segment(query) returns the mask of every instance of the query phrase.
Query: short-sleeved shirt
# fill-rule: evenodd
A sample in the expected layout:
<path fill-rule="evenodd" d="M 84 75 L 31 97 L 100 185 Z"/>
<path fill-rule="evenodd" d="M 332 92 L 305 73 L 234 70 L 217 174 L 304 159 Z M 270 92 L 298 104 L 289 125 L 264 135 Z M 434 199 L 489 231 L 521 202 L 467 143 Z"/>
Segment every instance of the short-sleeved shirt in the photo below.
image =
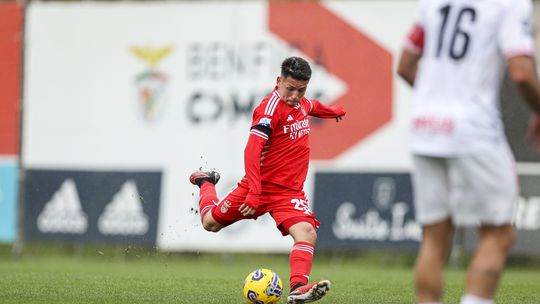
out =
<path fill-rule="evenodd" d="M 414 154 L 436 156 L 452 156 L 472 153 L 506 140 L 502 123 L 499 100 L 499 92 L 505 65 L 505 59 L 519 55 L 533 55 L 532 20 L 532 5 L 530 0 L 420 0 L 415 29 L 422 35 L 411 35 L 407 42 L 408 50 L 422 54 L 414 85 L 411 130 L 411 147 Z"/>

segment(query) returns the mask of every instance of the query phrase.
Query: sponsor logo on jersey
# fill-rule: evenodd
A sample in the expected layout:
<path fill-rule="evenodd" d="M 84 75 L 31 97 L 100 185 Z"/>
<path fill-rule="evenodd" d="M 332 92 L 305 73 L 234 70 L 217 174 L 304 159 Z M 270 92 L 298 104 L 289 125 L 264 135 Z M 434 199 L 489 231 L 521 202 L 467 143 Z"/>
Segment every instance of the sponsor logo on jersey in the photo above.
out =
<path fill-rule="evenodd" d="M 267 117 L 264 117 L 260 119 L 258 123 L 259 126 L 270 127 L 271 123 L 271 118 Z"/>
<path fill-rule="evenodd" d="M 139 193 L 136 185 L 133 180 L 127 180 L 122 186 L 120 190 L 116 193 L 111 201 L 106 206 L 98 221 L 98 228 L 101 233 L 108 235 L 142 235 L 146 234 L 149 228 L 149 222 L 148 217 L 144 212 L 142 204 L 142 199 Z"/>
<path fill-rule="evenodd" d="M 293 119 L 292 115 L 288 115 L 287 121 L 292 121 Z"/>
<path fill-rule="evenodd" d="M 87 230 L 88 223 L 87 216 L 82 210 L 80 200 L 75 183 L 72 179 L 68 179 L 63 182 L 58 191 L 54 193 L 52 198 L 45 204 L 43 209 L 37 219 L 37 226 L 40 232 L 45 233 L 84 234 Z"/>
<path fill-rule="evenodd" d="M 449 135 L 453 133 L 455 128 L 455 123 L 453 119 L 448 117 L 426 116 L 421 116 L 413 119 L 413 127 L 414 131 L 419 132 L 431 133 L 434 134 Z"/>
<path fill-rule="evenodd" d="M 307 116 L 307 113 L 303 107 L 299 104 L 298 103 L 295 107 L 295 109 L 300 109 L 303 115 L 306 116 Z"/>
<path fill-rule="evenodd" d="M 310 133 L 309 118 L 308 120 L 307 118 L 302 120 L 293 122 L 294 123 L 288 124 L 283 126 L 284 130 L 284 134 L 289 134 L 290 139 L 297 139 L 302 137 Z"/>

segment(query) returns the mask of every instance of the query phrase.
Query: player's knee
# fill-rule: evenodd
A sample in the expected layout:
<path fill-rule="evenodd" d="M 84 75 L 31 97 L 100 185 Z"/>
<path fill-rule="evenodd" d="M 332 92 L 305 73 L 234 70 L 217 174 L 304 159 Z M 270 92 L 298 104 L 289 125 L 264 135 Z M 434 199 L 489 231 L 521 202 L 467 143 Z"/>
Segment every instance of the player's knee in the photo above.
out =
<path fill-rule="evenodd" d="M 306 228 L 304 233 L 305 241 L 311 243 L 311 244 L 315 244 L 317 239 L 317 234 L 315 228 L 310 225 Z"/>
<path fill-rule="evenodd" d="M 295 242 L 306 242 L 311 244 L 315 244 L 317 239 L 317 234 L 315 228 L 310 223 L 306 222 L 300 222 L 290 227 L 289 232 L 293 238 Z"/>
<path fill-rule="evenodd" d="M 220 231 L 222 227 L 217 222 L 208 220 L 204 220 L 202 224 L 203 224 L 203 228 L 207 231 L 212 232 L 216 232 Z"/>
<path fill-rule="evenodd" d="M 514 228 L 510 226 L 504 226 L 506 227 L 488 228 L 483 234 L 483 239 L 491 244 L 495 246 L 502 252 L 508 252 L 512 247 L 514 243 L 516 238 Z"/>

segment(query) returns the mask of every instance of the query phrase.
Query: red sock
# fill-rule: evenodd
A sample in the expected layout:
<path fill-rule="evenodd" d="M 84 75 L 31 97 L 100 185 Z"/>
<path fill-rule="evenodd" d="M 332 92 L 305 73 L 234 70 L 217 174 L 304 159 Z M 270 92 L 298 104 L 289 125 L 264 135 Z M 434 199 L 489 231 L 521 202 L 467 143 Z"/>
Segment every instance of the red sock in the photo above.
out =
<path fill-rule="evenodd" d="M 290 277 L 290 284 L 291 290 L 297 283 L 307 284 L 309 279 L 309 275 L 311 271 L 313 258 L 314 249 L 314 245 L 306 242 L 296 242 L 293 247 L 290 254 L 290 268 L 291 272 Z"/>
<path fill-rule="evenodd" d="M 219 200 L 216 193 L 215 189 L 215 185 L 210 182 L 203 182 L 200 187 L 200 193 L 199 208 L 201 217 L 201 221 L 203 220 L 205 215 L 214 208 Z"/>

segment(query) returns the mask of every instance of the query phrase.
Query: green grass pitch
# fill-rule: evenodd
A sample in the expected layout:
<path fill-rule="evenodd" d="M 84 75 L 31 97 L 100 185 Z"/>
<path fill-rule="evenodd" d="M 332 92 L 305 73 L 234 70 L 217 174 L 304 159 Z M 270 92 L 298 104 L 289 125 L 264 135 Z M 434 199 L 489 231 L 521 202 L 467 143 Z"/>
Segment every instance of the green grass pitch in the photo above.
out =
<path fill-rule="evenodd" d="M 131 256 L 127 258 L 99 251 L 93 256 L 79 256 L 51 255 L 25 256 L 19 261 L 14 261 L 8 256 L 0 256 L 0 303 L 209 303 L 245 303 L 241 293 L 243 280 L 248 273 L 257 268 L 270 268 L 281 276 L 286 294 L 288 290 L 288 257 L 284 255 L 216 255 L 171 255 L 161 254 L 151 257 Z M 360 257 L 351 258 L 321 257 L 316 258 L 312 274 L 312 280 L 326 278 L 332 281 L 333 287 L 329 294 L 318 303 L 414 303 L 411 266 L 397 265 L 390 259 L 373 262 Z M 540 303 L 540 271 L 528 269 L 510 269 L 504 274 L 496 300 L 497 303 Z M 445 275 L 447 286 L 445 294 L 445 303 L 458 303 L 463 290 L 464 270 L 448 270 Z M 284 296 L 280 303 L 285 303 Z"/>

